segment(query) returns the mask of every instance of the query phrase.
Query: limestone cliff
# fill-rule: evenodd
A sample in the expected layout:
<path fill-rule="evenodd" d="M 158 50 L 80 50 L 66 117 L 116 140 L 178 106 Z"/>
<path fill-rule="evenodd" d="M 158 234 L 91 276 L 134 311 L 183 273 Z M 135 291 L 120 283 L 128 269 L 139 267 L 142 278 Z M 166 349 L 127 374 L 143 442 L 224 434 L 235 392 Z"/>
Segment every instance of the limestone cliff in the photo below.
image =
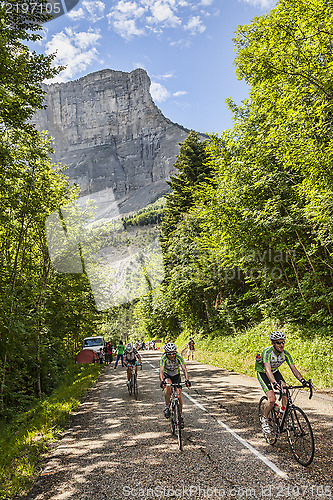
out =
<path fill-rule="evenodd" d="M 179 149 L 179 143 L 184 141 L 189 131 L 165 118 L 153 101 L 150 94 L 150 78 L 144 70 L 138 69 L 128 73 L 106 69 L 93 73 L 74 81 L 46 86 L 46 109 L 38 111 L 33 120 L 39 130 L 47 130 L 55 141 L 55 160 L 67 165 L 66 173 L 73 182 L 79 184 L 82 196 L 111 188 L 122 212 L 127 212 L 141 208 L 168 190 L 166 180 L 173 171 L 173 164 Z"/>

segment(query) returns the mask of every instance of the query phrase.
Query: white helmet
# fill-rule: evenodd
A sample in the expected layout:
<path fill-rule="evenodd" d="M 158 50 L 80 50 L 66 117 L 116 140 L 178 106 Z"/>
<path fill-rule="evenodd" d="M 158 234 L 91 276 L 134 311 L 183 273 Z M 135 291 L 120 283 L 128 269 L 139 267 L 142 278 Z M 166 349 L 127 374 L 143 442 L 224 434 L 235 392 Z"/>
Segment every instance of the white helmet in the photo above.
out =
<path fill-rule="evenodd" d="M 130 353 L 133 351 L 133 347 L 132 343 L 128 343 L 126 346 L 126 350 L 129 354 Z"/>
<path fill-rule="evenodd" d="M 177 352 L 177 346 L 172 342 L 168 342 L 164 347 L 165 354 L 166 353 L 170 353 Z"/>
<path fill-rule="evenodd" d="M 286 335 L 281 331 L 273 331 L 270 335 L 270 339 L 271 341 L 282 340 L 286 340 Z"/>

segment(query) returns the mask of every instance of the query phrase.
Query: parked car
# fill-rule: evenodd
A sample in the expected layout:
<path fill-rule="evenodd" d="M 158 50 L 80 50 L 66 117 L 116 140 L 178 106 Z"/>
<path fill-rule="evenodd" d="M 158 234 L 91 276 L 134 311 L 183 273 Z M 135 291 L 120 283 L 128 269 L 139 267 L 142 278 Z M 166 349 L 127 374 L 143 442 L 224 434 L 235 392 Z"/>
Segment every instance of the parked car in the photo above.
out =
<path fill-rule="evenodd" d="M 90 349 L 96 352 L 99 352 L 102 347 L 103 350 L 104 344 L 104 340 L 102 336 L 93 336 L 95 337 L 90 337 L 84 338 L 83 343 L 83 350 L 86 349 Z"/>

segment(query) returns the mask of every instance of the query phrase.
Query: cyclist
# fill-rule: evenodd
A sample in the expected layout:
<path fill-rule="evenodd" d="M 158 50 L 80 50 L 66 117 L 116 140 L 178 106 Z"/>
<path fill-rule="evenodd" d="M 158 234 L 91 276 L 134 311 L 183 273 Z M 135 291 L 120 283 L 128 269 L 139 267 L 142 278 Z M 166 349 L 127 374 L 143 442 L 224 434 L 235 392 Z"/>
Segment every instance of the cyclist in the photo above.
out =
<path fill-rule="evenodd" d="M 264 415 L 261 420 L 262 427 L 263 431 L 267 434 L 271 432 L 268 422 L 268 415 L 275 405 L 276 399 L 274 389 L 280 390 L 280 382 L 283 386 L 287 386 L 282 375 L 278 370 L 282 363 L 286 361 L 295 377 L 306 387 L 308 383 L 302 376 L 294 364 L 290 353 L 283 348 L 286 340 L 286 335 L 280 331 L 273 331 L 270 335 L 272 346 L 266 347 L 261 354 L 257 354 L 256 359 L 255 368 L 259 382 L 266 395 L 268 400 L 265 405 L 264 411 Z M 285 395 L 283 395 L 281 411 L 284 411 L 287 400 Z"/>
<path fill-rule="evenodd" d="M 160 361 L 160 385 L 162 389 L 165 389 L 165 404 L 164 415 L 166 418 L 170 418 L 170 409 L 169 407 L 172 387 L 166 384 L 177 384 L 177 392 L 181 417 L 181 424 L 183 429 L 184 423 L 182 413 L 182 390 L 180 385 L 181 381 L 180 371 L 180 367 L 182 368 L 185 378 L 185 383 L 187 387 L 191 387 L 186 366 L 183 358 L 177 351 L 176 345 L 172 342 L 168 342 L 164 347 L 164 353 Z"/>
<path fill-rule="evenodd" d="M 192 357 L 192 361 L 194 358 L 195 343 L 194 341 L 191 337 L 187 345 L 188 349 L 187 354 L 188 358 L 186 359 L 189 361 L 191 355 Z"/>
<path fill-rule="evenodd" d="M 136 349 L 134 348 L 132 343 L 128 343 L 126 346 L 124 353 L 124 364 L 127 368 L 127 385 L 129 385 L 132 373 L 133 366 L 135 366 L 135 371 L 137 377 L 137 363 L 141 364 L 141 370 L 142 368 L 142 363 L 140 355 Z"/>

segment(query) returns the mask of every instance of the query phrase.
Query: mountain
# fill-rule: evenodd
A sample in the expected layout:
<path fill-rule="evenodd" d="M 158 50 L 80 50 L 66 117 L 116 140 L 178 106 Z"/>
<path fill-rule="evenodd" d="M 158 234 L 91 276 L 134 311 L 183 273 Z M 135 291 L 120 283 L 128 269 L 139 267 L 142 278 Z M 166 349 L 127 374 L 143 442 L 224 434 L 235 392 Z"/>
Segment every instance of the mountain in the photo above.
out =
<path fill-rule="evenodd" d="M 139 210 L 169 190 L 166 181 L 174 170 L 173 164 L 179 151 L 179 143 L 184 141 L 190 131 L 167 119 L 154 103 L 150 94 L 150 78 L 142 68 L 128 73 L 106 69 L 88 75 L 77 80 L 64 83 L 45 85 L 46 94 L 45 99 L 46 108 L 37 112 L 33 120 L 38 130 L 47 130 L 54 139 L 55 154 L 53 159 L 68 166 L 65 172 L 71 180 L 80 186 L 81 197 L 102 191 L 112 192 L 112 196 L 117 202 L 120 213 L 128 213 Z"/>

